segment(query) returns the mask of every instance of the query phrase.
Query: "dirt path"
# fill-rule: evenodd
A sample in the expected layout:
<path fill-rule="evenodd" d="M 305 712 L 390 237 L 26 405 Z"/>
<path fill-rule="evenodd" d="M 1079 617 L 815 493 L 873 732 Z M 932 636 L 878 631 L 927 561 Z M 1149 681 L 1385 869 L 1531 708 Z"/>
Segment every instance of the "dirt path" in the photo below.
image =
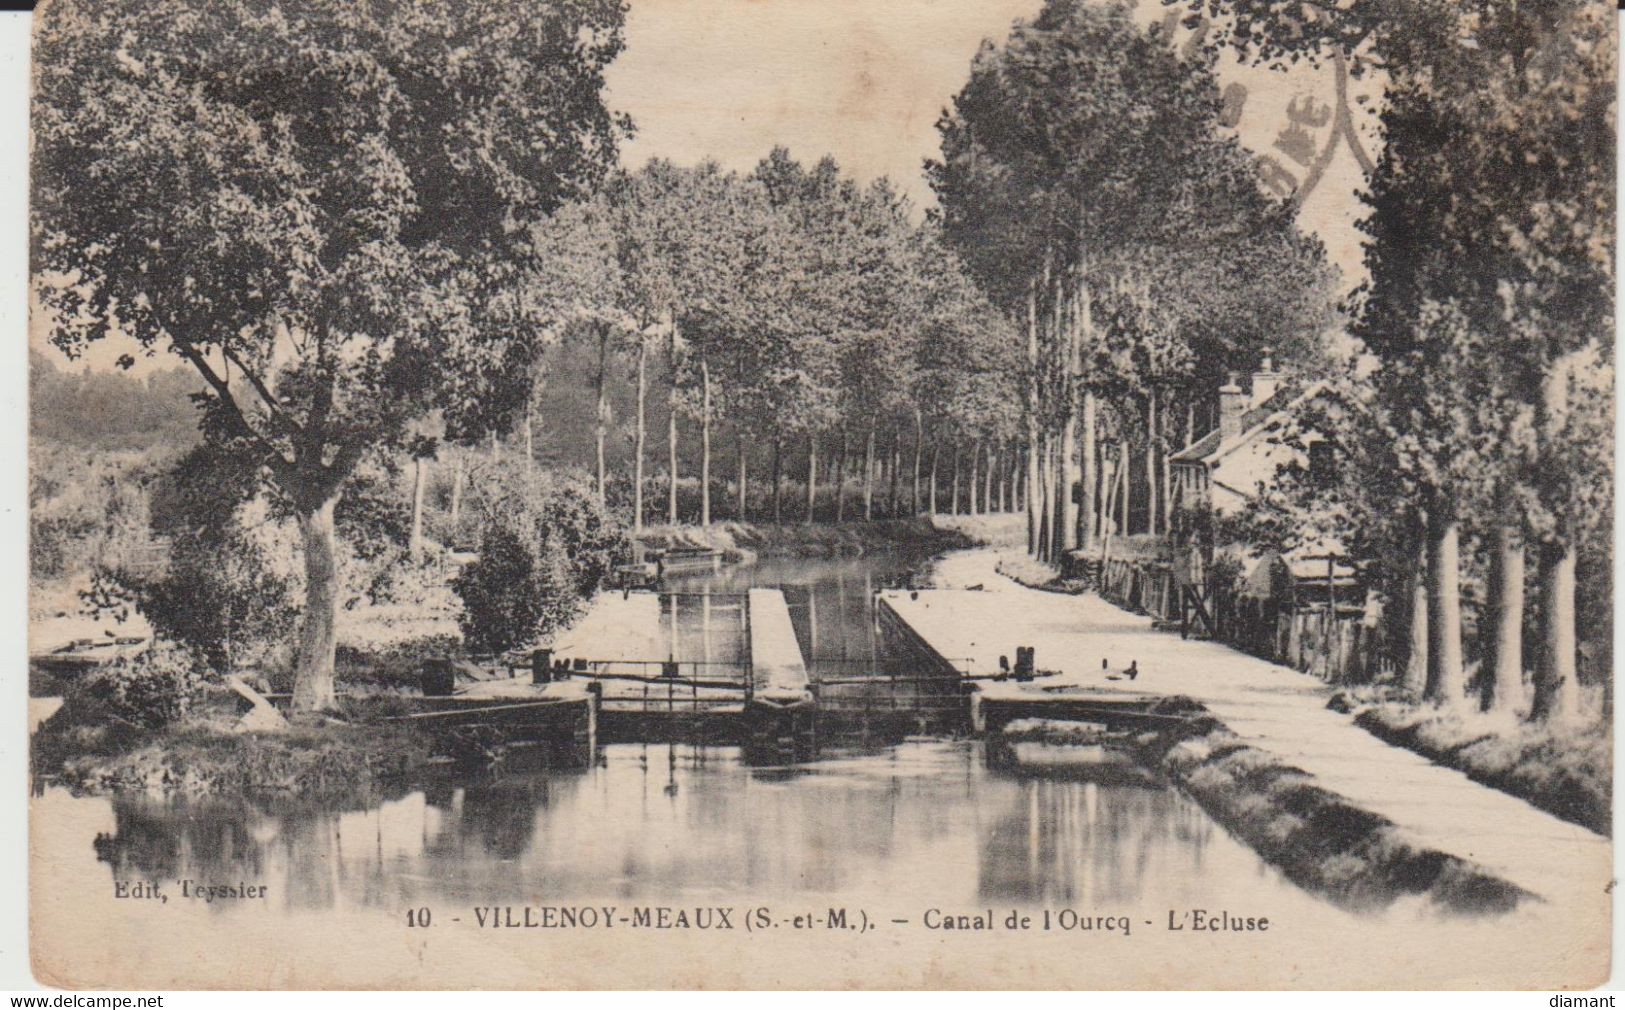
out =
<path fill-rule="evenodd" d="M 1152 630 L 1150 619 L 1132 614 L 1091 595 L 1070 596 L 1026 588 L 996 573 L 997 551 L 982 549 L 953 553 L 940 562 L 934 577 L 941 590 L 885 594 L 888 604 L 943 655 L 973 658 L 978 669 L 996 671 L 1000 654 L 1013 657 L 1017 644 L 1035 647 L 1037 668 L 1062 671 L 1036 685 L 990 684 L 988 694 L 1031 691 L 1042 685 L 1080 684 L 1141 694 L 1185 694 L 1201 702 L 1239 736 L 1313 774 L 1323 786 L 1392 821 L 1431 847 L 1483 864 L 1570 914 L 1607 921 L 1612 862 L 1611 841 L 1403 749 L 1387 745 L 1324 705 L 1332 690 L 1318 679 L 1211 642 L 1185 641 L 1176 634 Z M 1135 682 L 1107 680 L 1101 669 L 1103 657 L 1114 671 L 1136 662 L 1141 675 Z"/>

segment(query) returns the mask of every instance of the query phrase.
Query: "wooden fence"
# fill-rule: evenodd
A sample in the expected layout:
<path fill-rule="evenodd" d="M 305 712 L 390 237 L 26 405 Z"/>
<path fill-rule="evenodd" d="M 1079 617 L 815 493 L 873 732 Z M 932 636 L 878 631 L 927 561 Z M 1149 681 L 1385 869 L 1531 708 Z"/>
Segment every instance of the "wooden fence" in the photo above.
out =
<path fill-rule="evenodd" d="M 1368 623 L 1364 606 L 1344 602 L 1332 603 L 1322 595 L 1310 601 L 1244 596 L 1216 579 L 1197 587 L 1181 581 L 1168 563 L 1113 559 L 1107 561 L 1100 574 L 1099 591 L 1103 597 L 1128 609 L 1151 616 L 1159 627 L 1227 643 L 1257 656 L 1313 674 L 1330 683 L 1369 683 L 1394 669 L 1379 628 Z"/>

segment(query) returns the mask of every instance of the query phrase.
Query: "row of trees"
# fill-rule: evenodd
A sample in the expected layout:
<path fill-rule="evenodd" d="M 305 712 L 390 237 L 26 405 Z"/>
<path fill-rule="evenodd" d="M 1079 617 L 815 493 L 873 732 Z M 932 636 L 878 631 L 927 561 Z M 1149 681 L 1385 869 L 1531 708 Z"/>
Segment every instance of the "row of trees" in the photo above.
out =
<path fill-rule="evenodd" d="M 1164 532 L 1173 516 L 1167 457 L 1212 427 L 1218 389 L 1227 369 L 1254 364 L 1270 354 L 1301 370 L 1317 369 L 1331 315 L 1333 274 L 1318 243 L 1295 229 L 1292 205 L 1263 194 L 1255 164 L 1226 127 L 1211 54 L 1199 48 L 1177 51 L 1165 29 L 1137 27 L 1127 5 L 1051 0 L 1032 23 L 1018 23 L 1004 44 L 984 43 L 951 110 L 941 118 L 942 159 L 928 166 L 946 237 L 970 266 L 981 286 L 1024 331 L 1023 413 L 1030 549 L 1050 560 L 1123 526 L 1110 517 L 1132 515 L 1127 497 L 1139 488 L 1147 533 Z"/>
<path fill-rule="evenodd" d="M 785 453 L 801 454 L 806 519 L 814 516 L 821 472 L 834 480 L 835 517 L 846 518 L 842 486 L 856 463 L 864 518 L 874 517 L 882 497 L 891 511 L 919 511 L 934 499 L 943 447 L 985 469 L 985 483 L 1009 467 L 1019 377 L 1007 320 L 979 292 L 934 226 L 916 224 L 907 203 L 884 178 L 865 187 L 844 176 L 829 157 L 808 168 L 777 148 L 746 175 L 725 172 L 712 163 L 686 169 L 657 159 L 638 171 L 618 174 L 595 196 L 562 208 L 536 229 L 547 267 L 529 289 L 562 338 L 586 344 L 596 361 L 595 480 L 601 500 L 608 494 L 609 390 L 623 361 L 636 380 L 631 513 L 635 527 L 644 522 L 648 434 L 645 412 L 650 395 L 664 396 L 666 520 L 679 522 L 679 482 L 686 476 L 699 483 L 698 522 L 713 521 L 717 433 L 732 433 L 734 516 L 745 516 L 757 447 L 772 443 L 771 474 L 773 516 L 779 517 Z M 698 473 L 684 474 L 679 463 L 680 423 L 698 430 Z M 494 434 L 529 421 L 529 403 L 522 414 L 496 420 Z M 657 359 L 668 386 L 653 392 L 649 378 Z M 546 357 L 532 365 L 533 382 L 546 382 Z"/>
<path fill-rule="evenodd" d="M 1317 424 L 1335 438 L 1345 462 L 1331 486 L 1288 481 L 1261 504 L 1259 518 L 1297 536 L 1332 533 L 1385 580 L 1407 635 L 1405 681 L 1419 694 L 1449 706 L 1466 696 L 1462 578 L 1481 584 L 1475 638 L 1482 707 L 1562 722 L 1578 714 L 1577 627 L 1601 654 L 1600 675 L 1607 679 L 1610 593 L 1597 591 L 1583 621 L 1576 611 L 1577 570 L 1599 591 L 1610 584 L 1612 552 L 1613 93 L 1616 55 L 1610 8 L 1585 0 L 1530 4 L 1509 0 L 1318 7 L 1266 0 L 1204 0 L 1189 7 L 1221 17 L 1228 30 L 1214 40 L 1263 61 L 1336 55 L 1359 71 L 1385 73 L 1384 148 L 1365 196 L 1368 282 L 1359 295 L 1354 329 L 1368 356 Z M 1524 628 L 1533 621 L 1539 630 L 1532 648 L 1525 647 Z M 1534 658 L 1533 697 L 1525 685 L 1528 653 Z"/>
<path fill-rule="evenodd" d="M 595 342 L 603 376 L 619 355 L 632 359 L 643 402 L 650 356 L 669 359 L 668 477 L 676 478 L 676 425 L 695 418 L 702 442 L 700 519 L 709 520 L 713 429 L 726 423 L 746 441 L 806 444 L 809 499 L 835 435 L 857 434 L 864 460 L 865 514 L 873 512 L 878 453 L 912 431 L 912 499 L 917 505 L 926 437 L 976 439 L 1008 469 L 1012 363 L 1007 320 L 981 297 L 935 229 L 914 225 L 906 204 L 885 181 L 861 188 L 827 161 L 808 169 L 776 151 L 748 177 L 657 162 L 636 173 L 617 172 L 618 146 L 632 125 L 603 104 L 603 72 L 623 46 L 620 0 L 552 0 L 516 11 L 504 3 L 223 6 L 203 0 L 62 2 L 42 13 L 35 33 L 33 261 L 52 343 L 69 358 L 117 333 L 152 353 L 173 352 L 199 375 L 203 465 L 252 476 L 299 528 L 304 597 L 293 694 L 299 708 L 332 706 L 336 611 L 341 601 L 340 508 L 367 467 L 413 458 L 421 502 L 424 470 L 442 442 L 497 442 L 529 417 L 548 349 L 562 337 Z M 643 494 L 641 423 L 633 494 Z M 408 540 L 421 543 L 421 508 Z M 678 480 L 668 479 L 672 519 Z"/>

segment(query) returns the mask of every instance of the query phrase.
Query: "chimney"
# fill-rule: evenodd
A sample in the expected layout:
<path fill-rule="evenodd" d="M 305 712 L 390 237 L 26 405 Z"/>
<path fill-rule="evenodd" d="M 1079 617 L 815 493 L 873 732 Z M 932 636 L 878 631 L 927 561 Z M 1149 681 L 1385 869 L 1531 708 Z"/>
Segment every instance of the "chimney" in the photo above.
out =
<path fill-rule="evenodd" d="M 1273 368 L 1270 348 L 1265 348 L 1260 369 L 1253 374 L 1252 379 L 1250 406 L 1255 407 L 1272 398 L 1280 387 L 1280 375 Z"/>
<path fill-rule="evenodd" d="M 1219 390 L 1219 428 L 1221 441 L 1229 439 L 1240 433 L 1242 416 L 1249 407 L 1248 395 L 1239 387 L 1236 374 L 1231 372 L 1227 381 Z"/>

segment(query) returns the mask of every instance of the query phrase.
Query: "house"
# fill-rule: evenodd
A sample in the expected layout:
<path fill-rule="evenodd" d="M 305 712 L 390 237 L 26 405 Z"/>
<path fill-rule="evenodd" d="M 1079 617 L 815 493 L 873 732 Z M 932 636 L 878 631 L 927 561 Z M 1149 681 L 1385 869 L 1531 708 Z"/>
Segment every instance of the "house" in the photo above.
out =
<path fill-rule="evenodd" d="M 1267 353 L 1260 369 L 1251 375 L 1251 388 L 1243 391 L 1234 375 L 1219 391 L 1218 427 L 1169 457 L 1171 496 L 1176 507 L 1225 515 L 1240 511 L 1258 492 L 1259 486 L 1272 480 L 1280 468 L 1294 462 L 1314 470 L 1332 466 L 1330 444 L 1311 433 L 1299 433 L 1305 449 L 1286 444 L 1280 437 L 1307 404 L 1327 391 L 1322 381 L 1305 386 L 1285 385 Z"/>

